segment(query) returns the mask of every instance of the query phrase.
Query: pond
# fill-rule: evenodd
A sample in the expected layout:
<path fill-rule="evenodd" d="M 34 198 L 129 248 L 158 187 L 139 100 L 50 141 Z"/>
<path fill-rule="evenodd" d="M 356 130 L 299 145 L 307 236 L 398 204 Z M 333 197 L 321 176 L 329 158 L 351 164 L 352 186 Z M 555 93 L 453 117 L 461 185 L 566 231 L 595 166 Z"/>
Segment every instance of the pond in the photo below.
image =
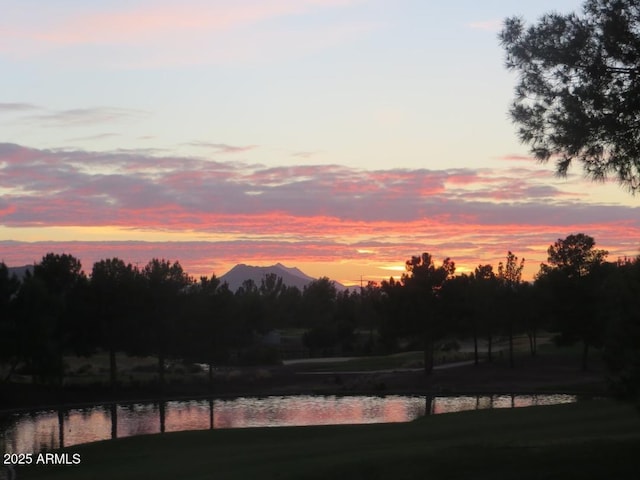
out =
<path fill-rule="evenodd" d="M 8 453 L 33 453 L 102 440 L 148 434 L 189 430 L 236 428 L 405 422 L 427 415 L 478 409 L 509 408 L 576 402 L 576 396 L 560 394 L 533 395 L 423 396 L 316 396 L 308 395 L 256 397 L 243 397 L 232 399 L 209 399 L 123 404 L 96 405 L 91 407 L 36 411 L 0 416 L 0 451 Z"/>

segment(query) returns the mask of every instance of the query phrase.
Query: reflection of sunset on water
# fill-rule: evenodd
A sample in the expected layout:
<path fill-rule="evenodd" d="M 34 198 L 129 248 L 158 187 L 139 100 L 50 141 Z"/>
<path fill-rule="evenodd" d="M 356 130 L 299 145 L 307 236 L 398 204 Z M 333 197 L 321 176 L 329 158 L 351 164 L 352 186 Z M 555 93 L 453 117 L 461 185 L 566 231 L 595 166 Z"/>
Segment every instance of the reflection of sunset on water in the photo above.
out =
<path fill-rule="evenodd" d="M 59 426 L 57 413 L 54 411 L 39 412 L 37 416 L 27 415 L 19 416 L 14 425 L 10 426 L 0 437 L 5 443 L 3 450 L 9 453 L 19 452 L 24 453 L 39 451 L 45 447 L 52 449 L 59 448 Z"/>
<path fill-rule="evenodd" d="M 201 401 L 179 402 L 168 402 L 166 406 L 166 417 L 165 424 L 167 432 L 175 431 L 204 429 L 209 427 L 209 404 L 207 400 Z"/>
<path fill-rule="evenodd" d="M 78 410 L 71 410 L 64 417 L 64 440 L 65 446 L 74 445 L 107 439 L 111 438 L 111 417 L 108 410 L 92 408 Z M 86 428 L 87 425 L 91 425 L 91 428 Z"/>
<path fill-rule="evenodd" d="M 132 405 L 119 406 L 117 412 L 118 437 L 124 437 L 148 434 L 160 433 L 159 412 L 158 404 L 134 404 Z"/>
<path fill-rule="evenodd" d="M 96 441 L 161 432 L 161 417 L 164 410 L 164 432 L 192 430 L 235 428 L 407 422 L 428 414 L 438 414 L 481 409 L 522 407 L 574 402 L 578 399 L 572 395 L 481 395 L 448 397 L 410 396 L 278 396 L 259 398 L 238 398 L 227 400 L 214 400 L 168 401 L 162 409 L 160 403 L 115 405 L 106 405 L 63 411 L 45 411 L 10 415 L 0 418 L 0 449 L 10 453 L 32 453 Z"/>
<path fill-rule="evenodd" d="M 385 423 L 410 421 L 424 414 L 424 400 L 419 397 L 338 397 L 332 396 L 326 397 L 301 396 L 297 397 L 270 397 L 266 399 L 239 399 L 232 401 L 219 401 L 214 404 L 214 428 L 237 428 L 267 426 L 289 426 L 345 424 Z"/>
<path fill-rule="evenodd" d="M 572 395 L 557 394 L 555 395 L 489 395 L 446 397 L 435 397 L 433 403 L 433 414 L 453 413 L 468 410 L 475 410 L 497 408 L 516 408 L 540 405 L 548 405 L 564 403 L 571 403 L 577 401 L 576 396 Z"/>

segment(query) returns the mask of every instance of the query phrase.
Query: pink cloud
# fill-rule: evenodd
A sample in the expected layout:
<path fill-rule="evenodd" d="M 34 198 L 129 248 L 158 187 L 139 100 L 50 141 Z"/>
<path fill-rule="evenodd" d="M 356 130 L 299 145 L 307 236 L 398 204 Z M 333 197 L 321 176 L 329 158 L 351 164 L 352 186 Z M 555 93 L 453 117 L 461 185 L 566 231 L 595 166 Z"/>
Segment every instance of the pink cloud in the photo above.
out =
<path fill-rule="evenodd" d="M 513 154 L 509 154 L 498 157 L 498 161 L 499 160 L 510 162 L 525 162 L 530 163 L 533 159 L 534 161 L 534 157 L 529 155 Z"/>
<path fill-rule="evenodd" d="M 179 64 L 214 63 L 263 58 L 265 46 L 275 52 L 284 41 L 290 51 L 307 51 L 333 45 L 368 31 L 375 26 L 351 22 L 330 24 L 298 31 L 289 30 L 285 32 L 269 28 L 269 21 L 283 17 L 314 14 L 318 11 L 342 8 L 367 0 L 261 0 L 209 2 L 201 0 L 186 0 L 179 3 L 145 1 L 118 7 L 85 5 L 74 10 L 59 8 L 52 12 L 44 8 L 29 17 L 29 23 L 17 16 L 11 27 L 0 30 L 0 52 L 19 58 L 47 55 L 48 59 L 55 61 L 81 61 L 114 67 L 154 67 Z"/>
<path fill-rule="evenodd" d="M 217 153 L 228 154 L 242 153 L 248 151 L 253 150 L 258 147 L 255 145 L 241 146 L 237 146 L 225 144 L 204 142 L 192 142 L 188 145 L 192 146 L 208 148 L 214 149 Z"/>
<path fill-rule="evenodd" d="M 580 231 L 591 235 L 614 255 L 635 255 L 640 231 L 639 206 L 586 203 L 556 185 L 548 185 L 535 169 L 426 170 L 420 169 L 361 170 L 337 165 L 308 165 L 272 167 L 235 162 L 218 162 L 200 158 L 156 156 L 143 152 L 88 152 L 80 150 L 37 150 L 9 144 L 0 144 L 0 187 L 4 192 L 0 205 L 0 224 L 10 231 L 12 227 L 115 227 L 139 232 L 154 231 L 175 234 L 194 232 L 230 238 L 223 256 L 232 262 L 234 244 L 246 255 L 239 237 L 252 244 L 257 259 L 297 259 L 301 261 L 366 258 L 357 250 L 374 252 L 370 261 L 398 262 L 424 250 L 453 258 L 470 269 L 478 262 L 498 263 L 510 249 L 534 261 L 526 267 L 534 274 L 539 262 L 546 260 L 546 248 L 556 239 Z M 193 266 L 206 264 L 205 256 L 193 260 Z"/>
<path fill-rule="evenodd" d="M 397 169 L 381 171 L 368 171 L 333 165 L 310 165 L 268 168 L 236 162 L 221 162 L 185 157 L 166 157 L 144 154 L 38 150 L 6 144 L 0 146 L 0 186 L 6 189 L 5 197 L 14 207 L 13 214 L 3 215 L 4 225 L 127 225 L 156 228 L 155 212 L 162 209 L 173 213 L 161 219 L 166 228 L 183 228 L 183 218 L 191 218 L 194 225 L 216 225 L 218 218 L 271 214 L 278 211 L 297 218 L 334 217 L 341 220 L 384 221 L 405 221 L 418 218 L 445 218 L 451 223 L 471 221 L 482 224 L 497 224 L 519 221 L 531 224 L 564 223 L 577 219 L 618 220 L 637 217 L 635 207 L 620 205 L 586 205 L 575 201 L 580 197 L 545 182 L 549 179 L 533 170 L 520 169 L 465 171 L 463 179 L 459 172 Z M 458 181 L 450 182 L 450 178 L 462 178 Z"/>
<path fill-rule="evenodd" d="M 492 20 L 476 21 L 468 23 L 468 27 L 473 29 L 491 32 L 497 32 L 501 29 L 503 21 L 500 19 L 490 19 Z"/>
<path fill-rule="evenodd" d="M 62 15 L 58 21 L 49 22 L 49 27 L 35 31 L 26 31 L 22 35 L 29 36 L 38 41 L 52 45 L 99 44 L 134 44 L 157 40 L 168 35 L 191 34 L 198 31 L 217 32 L 261 22 L 275 17 L 302 13 L 313 8 L 343 6 L 354 2 L 341 1 L 320 2 L 311 0 L 280 0 L 241 2 L 220 2 L 216 3 L 188 0 L 179 4 L 162 2 L 145 2 L 134 4 L 117 10 L 104 8 L 100 11 L 91 11 Z M 20 35 L 17 30 L 8 30 L 15 35 Z"/>

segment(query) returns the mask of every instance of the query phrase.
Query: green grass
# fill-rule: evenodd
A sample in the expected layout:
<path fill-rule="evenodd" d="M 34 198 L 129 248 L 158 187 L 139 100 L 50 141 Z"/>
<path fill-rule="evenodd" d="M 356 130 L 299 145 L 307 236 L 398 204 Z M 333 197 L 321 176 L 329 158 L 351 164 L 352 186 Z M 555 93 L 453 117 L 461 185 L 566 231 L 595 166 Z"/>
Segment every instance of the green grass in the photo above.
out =
<path fill-rule="evenodd" d="M 575 404 L 506 410 L 476 411 L 427 417 L 405 424 L 246 429 L 185 432 L 128 438 L 69 448 L 69 452 L 81 454 L 82 463 L 78 466 L 32 468 L 17 471 L 20 479 L 229 479 L 422 479 L 491 479 L 577 478 L 584 479 L 624 478 L 637 471 L 637 453 L 640 447 L 640 416 L 634 407 L 607 400 L 600 400 Z"/>

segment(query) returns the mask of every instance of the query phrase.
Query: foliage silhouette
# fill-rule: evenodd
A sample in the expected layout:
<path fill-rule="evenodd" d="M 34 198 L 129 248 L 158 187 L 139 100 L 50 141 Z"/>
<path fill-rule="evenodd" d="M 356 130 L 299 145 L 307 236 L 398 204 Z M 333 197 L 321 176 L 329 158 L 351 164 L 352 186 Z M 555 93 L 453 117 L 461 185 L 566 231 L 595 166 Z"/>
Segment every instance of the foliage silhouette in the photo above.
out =
<path fill-rule="evenodd" d="M 445 258 L 440 266 L 436 266 L 431 255 L 426 252 L 419 256 L 414 256 L 405 263 L 406 272 L 402 276 L 402 283 L 409 293 L 409 301 L 411 305 L 414 328 L 422 332 L 424 349 L 424 369 L 427 376 L 433 369 L 434 342 L 444 334 L 442 322 L 444 314 L 441 310 L 440 292 L 446 281 L 453 277 L 455 270 L 455 263 L 449 258 Z"/>
<path fill-rule="evenodd" d="M 571 343 L 578 341 L 583 342 L 582 369 L 586 370 L 588 366 L 588 355 L 590 347 L 601 347 L 604 327 L 597 309 L 602 276 L 606 274 L 601 267 L 607 255 L 607 251 L 595 249 L 595 242 L 593 238 L 581 233 L 569 235 L 564 239 L 558 239 L 548 250 L 548 264 L 542 264 L 537 277 L 537 282 L 540 288 L 549 290 L 547 296 L 551 301 L 556 328 L 560 331 L 562 342 Z"/>
<path fill-rule="evenodd" d="M 606 251 L 596 249 L 594 239 L 581 233 L 560 239 L 549 247 L 548 263 L 543 265 L 533 284 L 522 281 L 523 261 L 510 252 L 495 272 L 492 265 L 479 265 L 473 273 L 455 276 L 455 263 L 447 258 L 438 266 L 428 252 L 408 259 L 403 277 L 340 293 L 326 276 L 311 283 L 303 291 L 283 285 L 278 277 L 265 278 L 259 287 L 248 281 L 234 294 L 214 276 L 194 282 L 177 262 L 153 259 L 140 271 L 116 258 L 95 262 L 89 279 L 83 274 L 79 260 L 69 254 L 47 254 L 21 282 L 10 276 L 7 268 L 0 262 L 0 360 L 5 378 L 16 372 L 31 374 L 36 381 L 60 384 L 64 374 L 63 355 L 90 353 L 100 348 L 110 354 L 110 385 L 118 385 L 115 353 L 121 351 L 134 355 L 152 355 L 158 358 L 158 378 L 162 387 L 167 359 L 208 364 L 212 388 L 215 366 L 278 361 L 279 348 L 264 345 L 265 335 L 275 329 L 292 327 L 306 332 L 303 337 L 306 348 L 295 346 L 295 355 L 326 355 L 348 353 L 388 353 L 423 348 L 425 374 L 433 368 L 434 345 L 442 338 L 473 339 L 475 363 L 480 362 L 479 338 L 487 338 L 489 361 L 496 335 L 509 335 L 510 362 L 513 366 L 513 337 L 527 335 L 532 355 L 536 353 L 536 336 L 539 328 L 548 328 L 566 342 L 583 342 L 582 367 L 586 369 L 589 349 L 603 347 L 612 385 L 619 392 L 632 397 L 640 394 L 640 259 L 620 260 L 616 263 L 605 263 Z"/>
<path fill-rule="evenodd" d="M 514 362 L 513 341 L 516 318 L 515 312 L 520 306 L 518 300 L 522 285 L 521 280 L 525 261 L 524 257 L 519 263 L 518 258 L 509 250 L 505 263 L 500 262 L 498 266 L 498 282 L 500 286 L 500 310 L 503 327 L 507 332 L 509 340 L 509 361 L 510 367 L 514 368 Z"/>
<path fill-rule="evenodd" d="M 510 111 L 512 120 L 518 125 L 518 135 L 521 141 L 530 145 L 532 152 L 542 163 L 555 158 L 557 173 L 564 176 L 574 161 L 581 163 L 587 175 L 596 180 L 603 180 L 612 174 L 625 187 L 635 194 L 640 190 L 640 73 L 640 5 L 634 0 L 585 0 L 582 15 L 551 13 L 545 15 L 535 24 L 527 27 L 520 17 L 507 18 L 498 37 L 506 53 L 506 68 L 518 73 L 519 80 L 515 90 L 515 99 Z"/>

